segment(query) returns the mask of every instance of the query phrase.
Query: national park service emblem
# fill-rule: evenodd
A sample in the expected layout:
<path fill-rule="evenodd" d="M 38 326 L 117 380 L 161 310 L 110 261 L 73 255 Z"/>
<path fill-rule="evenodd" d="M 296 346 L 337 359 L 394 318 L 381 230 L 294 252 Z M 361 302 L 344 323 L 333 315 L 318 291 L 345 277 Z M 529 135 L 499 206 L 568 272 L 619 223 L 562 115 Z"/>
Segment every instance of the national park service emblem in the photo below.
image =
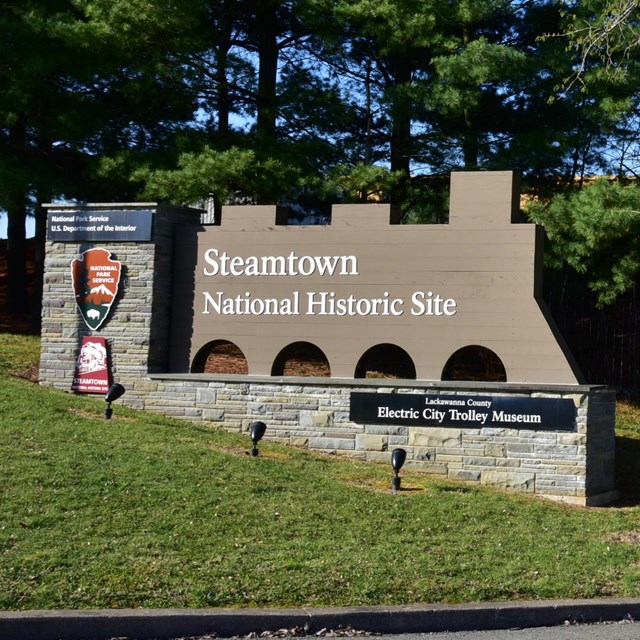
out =
<path fill-rule="evenodd" d="M 105 320 L 117 295 L 121 272 L 121 262 L 111 259 L 111 252 L 102 248 L 93 248 L 82 253 L 80 257 L 72 260 L 71 267 L 73 287 L 77 306 L 87 326 L 92 330 L 97 330 Z"/>

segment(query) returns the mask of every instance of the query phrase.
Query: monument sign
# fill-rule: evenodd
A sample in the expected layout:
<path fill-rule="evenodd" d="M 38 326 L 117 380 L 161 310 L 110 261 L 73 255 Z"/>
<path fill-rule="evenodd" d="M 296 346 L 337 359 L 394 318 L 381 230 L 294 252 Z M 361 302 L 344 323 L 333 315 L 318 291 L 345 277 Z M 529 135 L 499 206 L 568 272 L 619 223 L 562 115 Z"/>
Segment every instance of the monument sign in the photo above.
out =
<path fill-rule="evenodd" d="M 230 430 L 247 431 L 256 420 L 267 424 L 266 439 L 388 464 L 390 451 L 401 446 L 407 453 L 406 467 L 445 478 L 514 489 L 589 506 L 615 499 L 615 393 L 606 387 L 585 384 L 541 297 L 543 230 L 520 219 L 518 184 L 512 172 L 452 173 L 449 223 L 440 225 L 403 225 L 390 205 L 335 205 L 329 226 L 287 226 L 284 212 L 274 206 L 225 207 L 216 225 L 202 225 L 200 210 L 145 203 L 78 205 L 50 205 L 43 294 L 41 382 L 62 389 L 91 394 L 113 380 L 127 388 L 122 400 L 129 405 Z M 279 365 L 297 344 L 311 347 L 325 359 L 326 377 L 287 374 Z M 454 366 L 467 351 L 490 355 L 500 366 L 500 377 L 469 377 Z M 368 377 L 367 354 L 403 354 L 410 365 L 394 378 Z M 205 372 L 202 359 L 220 345 L 232 346 L 246 373 Z"/>

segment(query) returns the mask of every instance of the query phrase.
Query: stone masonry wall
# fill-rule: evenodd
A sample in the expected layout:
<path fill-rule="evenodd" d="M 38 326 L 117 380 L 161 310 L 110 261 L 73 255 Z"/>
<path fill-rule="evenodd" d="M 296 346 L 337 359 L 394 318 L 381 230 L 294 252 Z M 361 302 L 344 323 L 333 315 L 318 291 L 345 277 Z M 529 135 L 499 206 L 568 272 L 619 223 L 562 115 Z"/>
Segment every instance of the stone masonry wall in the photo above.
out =
<path fill-rule="evenodd" d="M 200 211 L 146 205 L 94 205 L 110 208 L 154 208 L 153 243 L 103 243 L 123 265 L 122 287 L 106 322 L 95 334 L 106 338 L 109 347 L 113 380 L 122 383 L 127 390 L 120 402 L 135 407 L 208 424 L 228 430 L 245 431 L 255 419 L 267 423 L 267 438 L 294 446 L 353 456 L 368 461 L 389 463 L 391 449 L 401 447 L 408 451 L 406 466 L 442 477 L 513 489 L 581 504 L 598 504 L 614 499 L 615 419 L 615 393 L 602 387 L 459 383 L 380 380 L 347 380 L 166 374 L 170 339 L 174 232 L 178 225 L 197 223 Z M 349 419 L 349 399 L 352 391 L 411 393 L 448 393 L 572 398 L 577 408 L 576 432 L 540 432 L 514 429 L 407 427 L 353 424 Z M 71 261 L 94 244 L 47 242 L 46 251 L 42 322 L 41 383 L 69 392 L 82 337 L 92 333 L 85 325 L 75 305 L 70 268 Z"/>
<path fill-rule="evenodd" d="M 200 214 L 198 210 L 144 204 L 87 205 L 88 208 L 98 212 L 100 207 L 112 210 L 155 209 L 153 223 L 153 242 L 127 242 L 106 244 L 47 242 L 43 286 L 42 337 L 40 376 L 43 383 L 69 390 L 82 337 L 93 334 L 105 337 L 109 346 L 114 380 L 140 380 L 140 389 L 145 387 L 140 374 L 167 369 L 171 322 L 171 302 L 173 271 L 173 252 L 175 229 L 181 225 L 198 223 Z M 106 321 L 97 332 L 93 332 L 86 326 L 77 309 L 73 292 L 70 261 L 94 246 L 103 246 L 111 251 L 113 257 L 122 263 L 120 290 Z"/>
<path fill-rule="evenodd" d="M 156 390 L 149 390 L 142 404 L 143 408 L 180 418 L 201 421 L 232 431 L 247 432 L 252 421 L 261 420 L 267 425 L 266 438 L 286 444 L 389 464 L 391 449 L 402 446 L 407 452 L 406 467 L 453 480 L 461 480 L 523 491 L 578 504 L 591 505 L 609 501 L 615 497 L 614 484 L 615 439 L 614 435 L 615 393 L 604 388 L 587 386 L 558 388 L 491 384 L 428 383 L 369 380 L 336 383 L 283 378 L 266 381 L 254 377 L 239 382 L 238 377 L 176 374 L 158 374 L 149 377 Z M 444 393 L 449 394 L 568 398 L 576 404 L 576 432 L 542 432 L 503 428 L 451 428 L 360 425 L 349 421 L 350 394 L 355 391 L 411 393 Z"/>

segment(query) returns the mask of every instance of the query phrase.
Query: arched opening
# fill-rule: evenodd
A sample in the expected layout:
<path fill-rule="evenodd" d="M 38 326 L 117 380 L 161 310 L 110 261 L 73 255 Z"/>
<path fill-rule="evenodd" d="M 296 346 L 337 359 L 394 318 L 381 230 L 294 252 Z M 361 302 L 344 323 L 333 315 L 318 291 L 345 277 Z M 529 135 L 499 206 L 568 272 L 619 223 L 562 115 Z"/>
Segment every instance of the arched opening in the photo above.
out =
<path fill-rule="evenodd" d="M 237 374 L 244 375 L 248 375 L 248 364 L 243 352 L 235 343 L 225 340 L 217 340 L 208 343 L 201 348 L 196 355 L 192 363 L 191 372 L 196 373 Z"/>
<path fill-rule="evenodd" d="M 280 352 L 273 363 L 271 375 L 276 376 L 328 377 L 331 375 L 329 362 L 322 350 L 312 343 L 306 342 L 297 342 L 289 345 Z"/>
<path fill-rule="evenodd" d="M 476 381 L 507 382 L 506 369 L 496 353 L 485 347 L 477 345 L 471 345 L 460 349 L 451 356 L 444 367 L 441 380 L 446 381 Z"/>
<path fill-rule="evenodd" d="M 355 372 L 355 378 L 380 378 L 403 379 L 416 379 L 416 369 L 413 361 L 409 354 L 403 349 L 393 344 L 384 343 L 375 346 L 366 351 L 359 360 Z"/>

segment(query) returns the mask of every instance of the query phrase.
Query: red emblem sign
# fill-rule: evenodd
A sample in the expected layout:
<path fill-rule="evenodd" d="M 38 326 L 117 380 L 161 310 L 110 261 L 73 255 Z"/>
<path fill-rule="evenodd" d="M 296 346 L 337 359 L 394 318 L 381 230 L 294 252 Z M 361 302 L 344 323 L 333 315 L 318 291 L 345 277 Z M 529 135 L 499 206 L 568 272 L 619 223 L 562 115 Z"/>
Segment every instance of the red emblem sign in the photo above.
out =
<path fill-rule="evenodd" d="M 111 259 L 111 252 L 102 248 L 94 248 L 86 251 L 77 259 L 72 260 L 71 265 L 73 287 L 77 306 L 87 326 L 92 330 L 98 329 L 106 318 L 117 295 L 121 272 L 121 262 Z"/>
<path fill-rule="evenodd" d="M 109 388 L 109 370 L 106 340 L 101 337 L 90 337 L 83 337 L 81 349 L 76 364 L 75 373 L 72 385 L 72 391 L 83 393 L 96 393 L 105 394 Z"/>

